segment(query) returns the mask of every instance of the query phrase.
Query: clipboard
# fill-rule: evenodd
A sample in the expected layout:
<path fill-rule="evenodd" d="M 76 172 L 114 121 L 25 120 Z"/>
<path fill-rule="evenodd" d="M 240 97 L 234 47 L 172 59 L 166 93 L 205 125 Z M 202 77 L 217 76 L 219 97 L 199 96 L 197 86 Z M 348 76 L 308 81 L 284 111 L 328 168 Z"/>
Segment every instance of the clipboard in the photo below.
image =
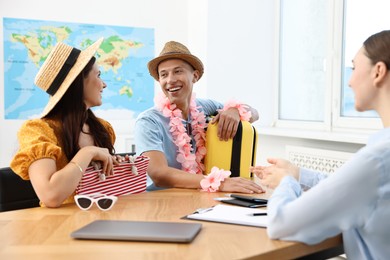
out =
<path fill-rule="evenodd" d="M 243 207 L 232 206 L 228 205 L 219 204 L 210 208 L 198 210 L 191 214 L 186 216 L 187 219 L 195 220 L 216 222 L 223 223 L 241 225 L 266 228 L 268 223 L 268 215 L 261 215 L 255 216 L 253 215 L 261 213 L 266 214 L 268 210 L 264 209 L 258 209 Z"/>

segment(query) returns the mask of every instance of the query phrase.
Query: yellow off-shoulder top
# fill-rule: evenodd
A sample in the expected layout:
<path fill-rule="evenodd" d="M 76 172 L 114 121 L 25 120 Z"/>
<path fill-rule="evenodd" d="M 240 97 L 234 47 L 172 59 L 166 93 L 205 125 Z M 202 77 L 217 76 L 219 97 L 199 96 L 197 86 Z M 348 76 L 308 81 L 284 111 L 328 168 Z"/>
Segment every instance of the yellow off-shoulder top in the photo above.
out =
<path fill-rule="evenodd" d="M 69 162 L 64 152 L 63 151 L 60 138 L 62 130 L 62 125 L 59 120 L 47 119 L 34 119 L 32 120 L 28 120 L 23 124 L 18 132 L 19 148 L 11 161 L 10 165 L 11 169 L 23 179 L 29 180 L 29 172 L 28 172 L 30 165 L 35 161 L 44 158 L 53 158 L 56 162 L 57 169 L 61 169 L 66 166 Z M 99 119 L 100 121 L 107 130 L 114 144 L 116 136 L 110 123 L 102 119 Z M 72 194 L 63 204 L 74 202 Z"/>

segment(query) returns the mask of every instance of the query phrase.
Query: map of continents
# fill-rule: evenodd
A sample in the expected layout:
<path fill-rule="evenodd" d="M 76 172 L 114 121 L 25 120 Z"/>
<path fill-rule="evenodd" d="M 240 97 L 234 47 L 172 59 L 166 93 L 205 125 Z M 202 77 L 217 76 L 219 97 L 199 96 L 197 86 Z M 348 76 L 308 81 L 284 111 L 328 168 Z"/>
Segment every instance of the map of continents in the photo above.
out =
<path fill-rule="evenodd" d="M 96 109 L 113 118 L 128 119 L 135 118 L 138 114 L 153 105 L 154 82 L 147 70 L 147 62 L 154 57 L 154 29 L 100 25 L 71 23 L 7 18 L 3 18 L 4 43 L 4 89 L 5 119 L 26 119 L 38 117 L 48 100 L 48 94 L 34 85 L 34 78 L 40 67 L 56 43 L 60 41 L 82 50 L 101 37 L 105 38 L 97 53 L 96 57 L 102 73 L 101 77 L 106 83 L 108 87 L 103 91 L 103 105 Z M 121 115 L 128 118 L 120 118 Z"/>

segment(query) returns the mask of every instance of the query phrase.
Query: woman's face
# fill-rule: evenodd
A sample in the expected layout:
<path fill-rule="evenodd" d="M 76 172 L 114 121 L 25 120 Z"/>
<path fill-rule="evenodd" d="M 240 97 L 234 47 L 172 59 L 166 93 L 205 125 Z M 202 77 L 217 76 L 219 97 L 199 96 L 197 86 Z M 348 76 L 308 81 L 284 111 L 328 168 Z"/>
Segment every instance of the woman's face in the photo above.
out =
<path fill-rule="evenodd" d="M 375 90 L 374 82 L 375 76 L 374 66 L 371 64 L 371 60 L 366 56 L 364 47 L 362 47 L 357 53 L 352 61 L 353 65 L 353 69 L 352 74 L 349 81 L 349 85 L 354 92 L 355 98 L 355 109 L 360 112 L 369 110 L 374 109 L 376 91 Z"/>
<path fill-rule="evenodd" d="M 96 61 L 91 70 L 88 74 L 83 80 L 84 88 L 84 101 L 86 105 L 87 109 L 96 106 L 100 106 L 102 103 L 102 95 L 103 89 L 107 86 L 104 82 L 100 77 L 100 71 Z"/>

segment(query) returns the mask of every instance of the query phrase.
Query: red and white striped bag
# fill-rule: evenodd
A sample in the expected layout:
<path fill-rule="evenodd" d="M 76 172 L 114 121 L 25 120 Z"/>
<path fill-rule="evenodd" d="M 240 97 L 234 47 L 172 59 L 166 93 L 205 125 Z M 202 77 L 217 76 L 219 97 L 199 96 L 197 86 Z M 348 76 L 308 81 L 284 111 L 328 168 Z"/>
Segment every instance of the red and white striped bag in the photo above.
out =
<path fill-rule="evenodd" d="M 149 162 L 149 158 L 145 156 L 131 157 L 130 155 L 130 160 L 125 162 L 120 163 L 120 165 L 114 165 L 114 175 L 106 176 L 104 180 L 101 179 L 102 171 L 101 169 L 96 170 L 93 166 L 89 166 L 83 176 L 76 190 L 76 194 L 94 194 L 98 193 L 108 195 L 120 196 L 123 195 L 140 193 L 146 190 L 147 177 L 146 172 Z"/>

